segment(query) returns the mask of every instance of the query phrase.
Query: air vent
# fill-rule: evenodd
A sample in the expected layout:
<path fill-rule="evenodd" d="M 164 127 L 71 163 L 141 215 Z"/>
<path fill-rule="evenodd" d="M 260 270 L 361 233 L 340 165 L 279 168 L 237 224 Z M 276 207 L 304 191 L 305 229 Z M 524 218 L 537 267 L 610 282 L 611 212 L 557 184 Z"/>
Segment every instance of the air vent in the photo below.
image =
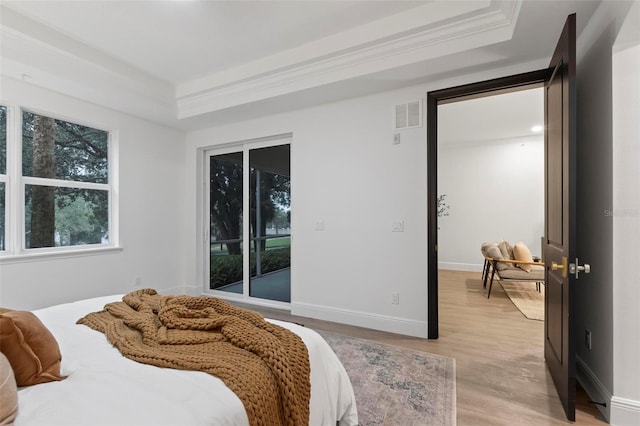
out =
<path fill-rule="evenodd" d="M 404 129 L 409 128 L 422 127 L 422 104 L 421 100 L 410 102 L 404 104 L 395 105 L 395 114 L 394 129 Z"/>

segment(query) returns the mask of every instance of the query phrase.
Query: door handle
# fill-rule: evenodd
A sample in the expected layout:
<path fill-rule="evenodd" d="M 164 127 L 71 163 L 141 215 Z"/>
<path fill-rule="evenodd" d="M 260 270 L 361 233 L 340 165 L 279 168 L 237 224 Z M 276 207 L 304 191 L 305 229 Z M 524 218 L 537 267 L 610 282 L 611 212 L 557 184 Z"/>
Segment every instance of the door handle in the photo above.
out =
<path fill-rule="evenodd" d="M 551 266 L 551 270 L 555 271 L 560 270 L 562 271 L 562 277 L 565 278 L 567 277 L 567 264 L 568 260 L 564 255 L 562 258 L 562 264 L 559 264 L 553 261 L 552 260 Z"/>
<path fill-rule="evenodd" d="M 569 271 L 570 273 L 575 275 L 576 279 L 580 278 L 579 277 L 579 273 L 583 271 L 586 275 L 587 274 L 591 272 L 591 268 L 589 264 L 579 265 L 579 260 L 580 259 L 576 258 L 574 263 L 569 264 Z"/>

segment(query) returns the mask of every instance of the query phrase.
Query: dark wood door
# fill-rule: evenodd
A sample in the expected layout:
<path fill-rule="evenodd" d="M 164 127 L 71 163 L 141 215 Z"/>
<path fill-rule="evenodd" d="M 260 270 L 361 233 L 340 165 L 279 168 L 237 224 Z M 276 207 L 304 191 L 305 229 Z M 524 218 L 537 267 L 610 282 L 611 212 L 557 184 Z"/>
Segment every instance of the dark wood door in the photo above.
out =
<path fill-rule="evenodd" d="M 574 14 L 568 17 L 554 53 L 549 68 L 511 76 L 428 92 L 427 97 L 428 189 L 429 214 L 428 221 L 428 337 L 433 340 L 439 337 L 438 318 L 437 204 L 437 109 L 439 104 L 515 90 L 539 84 L 545 84 L 545 233 L 543 245 L 546 269 L 545 328 L 544 354 L 546 362 L 569 420 L 575 420 L 575 352 L 573 307 L 574 301 L 574 275 L 569 273 L 572 266 L 578 268 L 576 257 L 575 213 L 576 157 L 576 81 L 575 45 L 576 19 Z"/>
<path fill-rule="evenodd" d="M 575 202 L 576 166 L 576 87 L 575 74 L 576 70 L 575 49 L 576 20 L 574 14 L 568 17 L 550 64 L 550 78 L 545 84 L 545 217 L 544 260 L 546 267 L 545 326 L 544 356 L 568 419 L 575 420 L 575 367 L 574 294 L 575 277 L 570 273 L 570 263 L 576 261 Z"/>

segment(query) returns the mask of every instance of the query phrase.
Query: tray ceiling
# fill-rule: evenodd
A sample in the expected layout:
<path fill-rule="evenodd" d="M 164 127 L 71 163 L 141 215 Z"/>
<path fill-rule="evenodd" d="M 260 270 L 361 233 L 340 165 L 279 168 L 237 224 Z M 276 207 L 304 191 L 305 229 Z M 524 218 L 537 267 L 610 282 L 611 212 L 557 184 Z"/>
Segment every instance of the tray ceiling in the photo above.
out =
<path fill-rule="evenodd" d="M 466 1 L 209 1 L 196 0 L 168 1 L 4 1 L 0 5 L 2 74 L 152 120 L 183 128 L 200 127 L 259 115 L 261 111 L 275 112 L 405 86 L 455 73 L 548 58 L 553 42 L 567 14 L 579 8 L 589 16 L 597 5 L 596 1 L 555 2 L 478 0 Z M 533 32 L 541 43 L 530 43 Z M 540 31 L 547 26 L 554 31 Z"/>

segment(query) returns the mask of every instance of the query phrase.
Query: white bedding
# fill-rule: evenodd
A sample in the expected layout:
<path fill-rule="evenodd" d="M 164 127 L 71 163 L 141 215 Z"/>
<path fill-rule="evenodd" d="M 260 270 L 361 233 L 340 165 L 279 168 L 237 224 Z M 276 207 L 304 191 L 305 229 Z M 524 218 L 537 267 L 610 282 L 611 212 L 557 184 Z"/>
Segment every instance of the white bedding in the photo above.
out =
<path fill-rule="evenodd" d="M 84 300 L 34 311 L 58 341 L 62 355 L 62 374 L 69 376 L 63 380 L 18 389 L 19 409 L 15 425 L 115 425 L 119 426 L 130 425 L 220 425 L 248 425 L 248 419 L 240 399 L 217 378 L 206 373 L 162 368 L 138 363 L 122 356 L 107 340 L 104 334 L 83 325 L 75 325 L 76 321 L 88 313 L 101 310 L 106 303 L 121 300 L 122 295 Z M 310 358 L 311 378 L 310 425 L 328 426 L 357 424 L 357 412 L 352 386 L 343 366 L 325 341 L 313 330 L 291 323 L 269 320 L 298 334 L 307 346 Z"/>

